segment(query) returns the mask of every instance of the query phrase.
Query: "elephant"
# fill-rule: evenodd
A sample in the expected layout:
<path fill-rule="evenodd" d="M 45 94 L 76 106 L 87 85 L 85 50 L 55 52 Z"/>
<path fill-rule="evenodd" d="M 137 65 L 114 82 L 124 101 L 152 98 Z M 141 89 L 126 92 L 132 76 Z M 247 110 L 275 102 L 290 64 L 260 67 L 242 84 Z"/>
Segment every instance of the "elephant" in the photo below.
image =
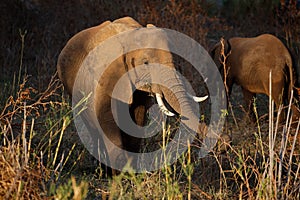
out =
<path fill-rule="evenodd" d="M 286 46 L 276 37 L 270 34 L 263 34 L 256 37 L 249 38 L 235 37 L 231 38 L 228 40 L 222 40 L 210 49 L 210 54 L 220 71 L 225 83 L 225 76 L 229 96 L 231 93 L 233 84 L 235 83 L 241 86 L 245 102 L 247 107 L 246 110 L 252 119 L 254 121 L 253 102 L 253 98 L 258 93 L 265 94 L 271 97 L 274 101 L 277 109 L 281 103 L 288 105 L 292 89 L 294 92 L 294 97 L 298 97 L 298 92 L 295 86 L 295 81 L 296 79 L 293 67 L 293 61 L 290 53 Z M 272 91 L 269 91 L 269 75 L 270 71 L 272 79 L 271 83 Z M 299 112 L 295 106 L 292 107 L 294 114 L 299 116 Z M 224 73 L 224 62 L 226 71 Z"/>
<path fill-rule="evenodd" d="M 82 91 L 86 90 L 88 82 L 94 82 L 89 80 L 89 76 L 92 76 L 102 70 L 101 78 L 96 81 L 95 89 L 91 90 L 93 95 L 93 99 L 82 114 L 83 122 L 89 126 L 89 132 L 97 132 L 96 123 L 100 124 L 104 134 L 91 139 L 94 140 L 101 140 L 100 143 L 105 146 L 106 155 L 109 163 L 119 162 L 121 166 L 115 170 L 121 170 L 130 159 L 130 157 L 127 152 L 140 152 L 140 140 L 137 136 L 133 136 L 119 127 L 119 123 L 127 125 L 128 116 L 122 115 L 123 109 L 129 108 L 130 117 L 138 127 L 143 127 L 147 122 L 147 111 L 156 101 L 163 113 L 169 116 L 178 116 L 193 119 L 192 123 L 197 125 L 197 133 L 203 135 L 207 129 L 206 124 L 200 123 L 198 115 L 192 107 L 193 101 L 200 102 L 205 100 L 208 96 L 200 97 L 193 96 L 188 93 L 183 80 L 177 75 L 170 51 L 159 49 L 147 48 L 124 52 L 127 47 L 116 39 L 116 43 L 108 45 L 107 49 L 101 50 L 101 46 L 105 41 L 114 37 L 118 38 L 120 34 L 131 31 L 128 40 L 132 40 L 130 44 L 153 42 L 159 42 L 168 50 L 168 44 L 163 31 L 157 28 L 153 25 L 147 25 L 147 27 L 143 27 L 131 17 L 124 17 L 113 21 L 106 21 L 97 26 L 86 29 L 74 35 L 66 44 L 59 55 L 57 63 L 57 67 L 58 75 L 63 84 L 65 89 L 72 97 L 78 103 L 82 97 Z M 84 71 L 80 71 L 87 57 L 100 46 L 98 57 L 105 56 L 109 57 L 111 52 L 120 51 L 122 55 L 113 61 L 99 68 L 88 68 L 88 72 Z M 123 78 L 126 82 L 118 85 L 120 89 L 120 96 L 125 95 L 127 98 L 115 98 L 113 92 L 118 82 Z M 149 41 L 141 41 L 139 38 L 145 28 L 150 30 Z M 153 63 L 159 63 L 165 66 L 158 71 L 154 70 Z M 103 136 L 108 138 L 114 145 L 109 145 L 104 142 Z M 137 67 L 142 65 L 143 72 L 138 72 Z M 126 153 L 117 151 L 118 148 L 126 150 Z M 156 83 L 151 79 L 157 79 L 162 85 Z M 75 87 L 77 79 L 81 82 Z M 169 86 L 174 89 L 171 90 L 165 86 Z M 95 121 L 92 116 L 96 116 Z M 93 113 L 94 108 L 95 115 Z"/>

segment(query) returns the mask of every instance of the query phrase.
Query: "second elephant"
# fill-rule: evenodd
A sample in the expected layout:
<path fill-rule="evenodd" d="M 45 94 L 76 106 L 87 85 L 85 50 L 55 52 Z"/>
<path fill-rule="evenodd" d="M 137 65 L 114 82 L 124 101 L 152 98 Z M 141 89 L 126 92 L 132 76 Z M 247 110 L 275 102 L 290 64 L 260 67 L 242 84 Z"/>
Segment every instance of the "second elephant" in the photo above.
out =
<path fill-rule="evenodd" d="M 235 83 L 241 86 L 248 111 L 252 112 L 253 103 L 252 102 L 255 94 L 260 93 L 270 96 L 270 93 L 277 107 L 282 103 L 287 106 L 291 94 L 291 90 L 295 90 L 294 96 L 297 96 L 297 91 L 294 86 L 296 78 L 293 67 L 293 61 L 288 49 L 285 46 L 278 38 L 270 34 L 264 34 L 256 37 L 250 38 L 235 37 L 228 40 L 223 40 L 223 44 L 220 42 L 213 47 L 210 51 L 211 55 L 223 76 L 226 77 L 226 82 L 228 89 L 228 94 L 230 95 L 234 83 Z M 269 75 L 270 71 L 272 79 L 271 81 L 272 87 L 272 92 L 269 91 Z M 296 108 L 294 106 L 294 114 L 299 114 Z"/>

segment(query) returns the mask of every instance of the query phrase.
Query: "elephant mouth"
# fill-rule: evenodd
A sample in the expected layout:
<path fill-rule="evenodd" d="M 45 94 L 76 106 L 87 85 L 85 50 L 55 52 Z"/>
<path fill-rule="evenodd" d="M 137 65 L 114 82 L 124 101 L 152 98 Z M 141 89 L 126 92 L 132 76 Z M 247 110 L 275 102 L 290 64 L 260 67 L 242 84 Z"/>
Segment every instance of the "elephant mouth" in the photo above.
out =
<path fill-rule="evenodd" d="M 139 80 L 137 80 L 135 84 L 136 89 L 139 90 L 147 92 L 151 92 L 151 84 L 147 82 Z"/>
<path fill-rule="evenodd" d="M 146 90 L 146 92 L 150 91 L 151 96 L 154 96 L 159 107 L 162 112 L 163 113 L 167 116 L 172 117 L 176 115 L 180 115 L 181 114 L 174 109 L 164 97 L 163 94 L 154 92 L 151 91 L 151 85 L 143 85 L 143 86 L 136 88 L 139 90 L 145 92 Z M 188 93 L 187 92 L 187 96 L 194 101 L 198 103 L 205 101 L 208 97 L 208 95 L 201 97 L 194 96 Z"/>

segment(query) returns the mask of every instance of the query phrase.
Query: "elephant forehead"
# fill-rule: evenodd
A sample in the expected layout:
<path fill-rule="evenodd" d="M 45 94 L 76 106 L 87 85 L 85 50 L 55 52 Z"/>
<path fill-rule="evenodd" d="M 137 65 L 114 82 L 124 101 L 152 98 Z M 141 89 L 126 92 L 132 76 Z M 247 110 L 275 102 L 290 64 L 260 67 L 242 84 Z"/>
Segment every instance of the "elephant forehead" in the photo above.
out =
<path fill-rule="evenodd" d="M 136 59 L 137 60 L 147 59 L 154 58 L 154 54 L 155 54 L 153 49 L 140 49 L 132 51 L 131 51 L 127 53 L 127 57 L 131 57 Z"/>
<path fill-rule="evenodd" d="M 140 28 L 138 29 L 134 29 L 134 30 L 123 33 L 121 37 L 120 38 L 120 42 L 123 46 L 125 50 L 126 51 L 130 51 L 135 49 L 148 48 L 152 48 L 163 49 L 168 50 L 168 38 L 164 31 L 158 28 Z"/>
<path fill-rule="evenodd" d="M 171 53 L 168 51 L 163 50 L 159 49 L 149 48 L 144 48 L 146 49 L 141 49 L 129 52 L 127 55 L 128 58 L 134 58 L 135 62 L 135 64 L 145 64 L 145 62 L 150 63 L 157 63 L 164 64 L 171 63 L 173 62 L 173 58 Z"/>

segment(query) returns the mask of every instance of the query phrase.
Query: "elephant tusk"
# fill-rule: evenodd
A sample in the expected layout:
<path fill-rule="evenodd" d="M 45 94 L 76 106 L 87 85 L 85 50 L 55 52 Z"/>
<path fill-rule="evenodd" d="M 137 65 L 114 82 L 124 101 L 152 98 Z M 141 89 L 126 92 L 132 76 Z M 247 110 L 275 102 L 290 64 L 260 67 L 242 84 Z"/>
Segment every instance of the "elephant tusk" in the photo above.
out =
<path fill-rule="evenodd" d="M 196 102 L 201 102 L 207 99 L 208 97 L 208 95 L 201 97 L 194 96 L 188 93 L 187 93 L 190 98 L 191 98 Z"/>
<path fill-rule="evenodd" d="M 162 97 L 160 94 L 156 93 L 156 95 L 155 93 L 156 99 L 160 109 L 162 110 L 162 112 L 168 116 L 174 116 L 175 114 L 168 110 L 165 106 L 163 102 Z"/>
<path fill-rule="evenodd" d="M 146 27 L 149 28 L 156 28 L 156 26 L 152 24 L 147 24 Z"/>

